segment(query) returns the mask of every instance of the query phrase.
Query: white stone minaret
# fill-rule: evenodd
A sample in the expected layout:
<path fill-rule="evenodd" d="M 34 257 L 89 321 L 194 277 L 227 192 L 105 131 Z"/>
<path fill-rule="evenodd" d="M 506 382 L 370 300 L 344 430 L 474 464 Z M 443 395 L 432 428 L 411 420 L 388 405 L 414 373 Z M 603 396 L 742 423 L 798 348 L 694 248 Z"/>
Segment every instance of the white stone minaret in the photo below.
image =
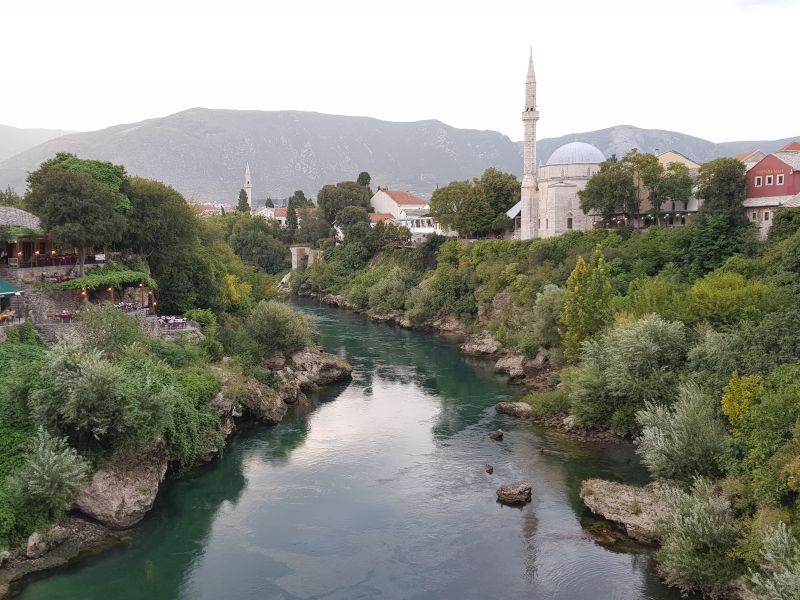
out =
<path fill-rule="evenodd" d="M 538 190 L 536 152 L 536 126 L 539 116 L 536 106 L 536 82 L 531 50 L 525 87 L 525 106 L 522 116 L 524 127 L 523 178 L 521 189 L 522 210 L 521 215 L 521 239 L 531 239 L 538 236 Z"/>
<path fill-rule="evenodd" d="M 248 203 L 250 207 L 250 212 L 252 213 L 254 209 L 252 191 L 252 184 L 250 166 L 249 168 L 249 161 L 246 165 L 244 185 L 243 187 L 247 195 Z"/>

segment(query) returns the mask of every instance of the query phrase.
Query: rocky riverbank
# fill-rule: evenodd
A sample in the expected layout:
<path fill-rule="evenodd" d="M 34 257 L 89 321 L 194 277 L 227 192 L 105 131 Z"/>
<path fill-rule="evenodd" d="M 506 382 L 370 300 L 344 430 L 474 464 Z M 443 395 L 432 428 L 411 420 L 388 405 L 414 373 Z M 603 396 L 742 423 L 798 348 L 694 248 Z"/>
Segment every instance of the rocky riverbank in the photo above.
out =
<path fill-rule="evenodd" d="M 73 505 L 73 514 L 62 523 L 43 533 L 33 532 L 26 544 L 0 556 L 0 599 L 6 597 L 14 584 L 37 572 L 64 566 L 81 557 L 101 551 L 121 541 L 125 530 L 139 523 L 152 508 L 161 485 L 170 469 L 164 449 L 158 446 L 142 453 L 117 455 L 95 472 Z M 308 348 L 287 359 L 276 357 L 268 364 L 276 383 L 268 386 L 245 376 L 226 361 L 212 368 L 222 387 L 210 404 L 220 417 L 220 432 L 226 438 L 231 437 L 246 421 L 272 425 L 280 423 L 290 409 L 307 409 L 312 406 L 305 393 L 323 386 L 351 379 L 352 367 L 346 360 L 315 348 Z M 220 453 L 216 448 L 204 461 L 209 462 Z"/>

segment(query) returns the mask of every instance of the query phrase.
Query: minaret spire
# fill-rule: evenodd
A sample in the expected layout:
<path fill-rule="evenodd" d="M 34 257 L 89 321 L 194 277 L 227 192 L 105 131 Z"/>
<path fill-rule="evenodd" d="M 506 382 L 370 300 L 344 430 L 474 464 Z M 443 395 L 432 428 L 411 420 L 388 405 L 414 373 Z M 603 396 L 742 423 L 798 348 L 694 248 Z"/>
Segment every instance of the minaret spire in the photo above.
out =
<path fill-rule="evenodd" d="M 527 239 L 537 237 L 538 229 L 538 196 L 536 146 L 536 126 L 539 116 L 536 106 L 536 81 L 531 48 L 525 87 L 525 101 L 522 119 L 524 126 L 523 165 L 521 230 L 521 239 Z"/>
<path fill-rule="evenodd" d="M 249 162 L 247 162 L 245 172 L 244 189 L 247 195 L 248 203 L 252 214 L 254 207 L 253 205 L 251 173 L 250 169 Z"/>

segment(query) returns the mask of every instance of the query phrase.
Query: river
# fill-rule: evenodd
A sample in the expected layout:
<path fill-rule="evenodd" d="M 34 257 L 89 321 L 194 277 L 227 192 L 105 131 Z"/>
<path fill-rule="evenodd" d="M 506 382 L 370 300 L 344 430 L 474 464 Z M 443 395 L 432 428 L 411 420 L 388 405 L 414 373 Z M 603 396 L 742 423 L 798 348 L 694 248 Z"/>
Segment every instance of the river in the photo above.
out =
<path fill-rule="evenodd" d="M 307 415 L 295 415 L 279 426 L 258 428 L 232 439 L 219 462 L 197 473 L 165 484 L 152 512 L 121 547 L 28 584 L 18 597 L 22 600 L 149 600 L 443 599 L 677 599 L 680 595 L 660 584 L 643 549 L 608 550 L 584 536 L 580 520 L 589 518 L 578 496 L 580 481 L 588 475 L 643 483 L 647 478 L 630 446 L 587 444 L 521 421 L 495 415 L 494 404 L 522 393 L 491 373 L 490 365 L 463 357 L 454 344 L 429 334 L 372 323 L 360 316 L 306 301 L 296 305 L 316 321 L 325 350 L 345 356 L 355 367 L 351 384 L 327 389 L 315 396 L 319 408 Z M 533 501 L 522 509 L 498 505 L 494 492 L 499 484 L 525 480 L 534 484 Z M 502 443 L 489 440 L 485 435 L 501 426 L 507 433 Z M 494 465 L 494 475 L 484 473 L 486 462 Z"/>

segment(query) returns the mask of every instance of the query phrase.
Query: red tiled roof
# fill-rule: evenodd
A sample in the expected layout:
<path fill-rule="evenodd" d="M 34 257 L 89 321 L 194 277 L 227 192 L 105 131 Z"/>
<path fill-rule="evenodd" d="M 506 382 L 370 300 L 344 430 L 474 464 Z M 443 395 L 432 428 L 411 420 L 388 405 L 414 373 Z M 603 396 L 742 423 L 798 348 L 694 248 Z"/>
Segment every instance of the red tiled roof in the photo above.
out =
<path fill-rule="evenodd" d="M 274 216 L 277 220 L 277 218 L 286 218 L 288 209 L 287 207 L 276 207 L 274 210 Z M 307 212 L 312 213 L 316 212 L 317 208 L 313 207 L 302 208 L 296 209 L 296 213 L 298 216 L 303 213 Z"/>
<path fill-rule="evenodd" d="M 274 213 L 273 213 L 275 218 L 287 217 L 287 207 L 278 207 L 274 209 Z"/>
<path fill-rule="evenodd" d="M 746 159 L 757 152 L 759 151 L 757 150 L 752 150 L 744 152 L 743 152 L 734 156 L 733 158 L 742 162 L 745 162 Z"/>
<path fill-rule="evenodd" d="M 800 141 L 795 140 L 789 143 L 785 146 L 778 151 L 800 151 Z"/>
<path fill-rule="evenodd" d="M 205 213 L 213 212 L 214 213 L 221 212 L 219 205 L 211 204 L 193 204 L 192 208 L 195 214 L 201 215 Z"/>
<path fill-rule="evenodd" d="M 385 221 L 394 220 L 394 216 L 390 213 L 370 213 L 369 218 L 371 223 L 376 223 Z"/>
<path fill-rule="evenodd" d="M 382 189 L 387 194 L 399 205 L 411 205 L 420 206 L 429 204 L 425 200 L 404 192 L 392 190 Z"/>

